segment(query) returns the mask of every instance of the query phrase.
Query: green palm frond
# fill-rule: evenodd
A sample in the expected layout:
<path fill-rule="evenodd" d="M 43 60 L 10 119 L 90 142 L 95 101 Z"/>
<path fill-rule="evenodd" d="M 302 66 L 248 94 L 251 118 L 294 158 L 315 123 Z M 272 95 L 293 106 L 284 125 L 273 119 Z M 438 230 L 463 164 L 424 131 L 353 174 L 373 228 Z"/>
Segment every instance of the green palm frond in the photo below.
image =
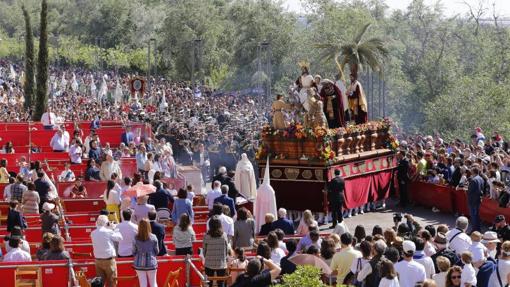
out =
<path fill-rule="evenodd" d="M 363 27 L 354 39 L 353 43 L 354 42 L 357 45 L 359 45 L 362 39 L 364 34 L 365 34 L 369 27 L 370 27 L 371 23 L 368 23 Z"/>

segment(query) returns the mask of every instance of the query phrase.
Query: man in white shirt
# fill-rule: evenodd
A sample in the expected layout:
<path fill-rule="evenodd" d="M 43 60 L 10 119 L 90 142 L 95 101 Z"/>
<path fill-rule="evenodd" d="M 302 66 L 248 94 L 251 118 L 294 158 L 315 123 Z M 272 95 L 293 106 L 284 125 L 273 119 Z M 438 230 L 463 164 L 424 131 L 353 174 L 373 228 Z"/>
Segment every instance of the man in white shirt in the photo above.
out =
<path fill-rule="evenodd" d="M 468 250 L 472 243 L 471 238 L 464 232 L 467 230 L 469 223 L 468 218 L 461 216 L 457 218 L 455 225 L 456 227 L 446 233 L 446 237 L 449 243 L 449 248 L 455 251 L 457 255 L 461 255 L 463 251 L 468 251 Z"/>
<path fill-rule="evenodd" d="M 220 203 L 215 203 L 213 206 L 212 212 L 213 216 L 218 216 L 221 222 L 223 231 L 228 235 L 229 241 L 233 238 L 234 234 L 234 223 L 232 218 L 228 216 L 223 213 L 223 205 Z M 208 231 L 209 225 L 209 219 L 206 224 Z"/>
<path fill-rule="evenodd" d="M 416 247 L 416 251 L 413 256 L 414 260 L 424 266 L 427 278 L 430 280 L 435 273 L 435 269 L 433 260 L 428 256 L 425 255 L 424 249 L 425 245 L 425 241 L 421 238 L 416 238 L 412 241 L 414 241 Z"/>
<path fill-rule="evenodd" d="M 69 146 L 69 133 L 62 128 L 59 128 L 55 134 L 52 138 L 50 142 L 50 146 L 51 146 L 54 152 L 63 152 L 68 150 Z"/>
<path fill-rule="evenodd" d="M 116 286 L 117 270 L 115 258 L 116 254 L 114 242 L 120 242 L 123 238 L 121 234 L 117 231 L 114 231 L 106 215 L 99 215 L 96 223 L 97 228 L 91 233 L 92 244 L 95 260 L 96 274 L 102 278 L 104 283 L 108 283 L 108 286 Z"/>
<path fill-rule="evenodd" d="M 9 245 L 11 248 L 9 252 L 5 255 L 3 262 L 28 262 L 32 261 L 30 253 L 27 252 L 21 249 L 19 245 L 20 245 L 20 237 L 16 236 L 12 236 L 9 240 Z"/>
<path fill-rule="evenodd" d="M 46 112 L 44 113 L 43 114 L 41 118 L 41 122 L 44 128 L 45 129 L 49 130 L 53 129 L 53 128 L 57 121 L 57 118 L 55 114 L 51 111 L 51 107 L 48 106 Z"/>
<path fill-rule="evenodd" d="M 69 154 L 71 161 L 71 163 L 76 164 L 81 164 L 82 162 L 82 149 L 80 144 L 76 142 L 76 139 L 72 139 L 72 144 L 69 150 Z"/>
<path fill-rule="evenodd" d="M 122 215 L 124 220 L 119 224 L 117 225 L 116 230 L 121 234 L 123 239 L 119 242 L 118 249 L 118 253 L 119 257 L 129 257 L 133 256 L 133 245 L 135 237 L 138 232 L 138 226 L 131 221 L 131 210 L 127 209 L 122 211 Z"/>
<path fill-rule="evenodd" d="M 220 189 L 221 183 L 220 181 L 214 181 L 212 186 L 212 190 L 209 191 L 206 196 L 206 200 L 208 205 L 208 209 L 211 210 L 213 209 L 214 201 L 217 198 L 222 195 L 222 193 Z"/>
<path fill-rule="evenodd" d="M 397 271 L 399 278 L 400 286 L 416 286 L 416 283 L 426 281 L 426 275 L 425 268 L 419 263 L 413 260 L 413 256 L 416 251 L 416 247 L 413 241 L 405 240 L 403 243 L 404 259 L 401 261 L 395 264 L 395 270 Z"/>

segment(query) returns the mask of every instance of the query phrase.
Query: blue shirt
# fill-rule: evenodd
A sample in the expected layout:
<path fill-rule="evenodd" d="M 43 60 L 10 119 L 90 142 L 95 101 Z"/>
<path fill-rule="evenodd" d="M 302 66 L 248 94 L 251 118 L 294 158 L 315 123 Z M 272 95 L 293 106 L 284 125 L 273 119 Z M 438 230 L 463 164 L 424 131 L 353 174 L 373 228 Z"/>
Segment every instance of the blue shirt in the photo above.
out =
<path fill-rule="evenodd" d="M 172 221 L 177 225 L 179 224 L 179 220 L 181 215 L 184 213 L 188 214 L 192 223 L 195 221 L 193 220 L 194 214 L 191 201 L 188 199 L 183 199 L 179 198 L 175 200 L 172 211 L 171 218 L 172 216 Z"/>
<path fill-rule="evenodd" d="M 145 166 L 145 162 L 147 161 L 147 154 L 145 153 L 137 153 L 136 155 L 136 159 L 137 169 L 139 170 L 143 170 Z"/>

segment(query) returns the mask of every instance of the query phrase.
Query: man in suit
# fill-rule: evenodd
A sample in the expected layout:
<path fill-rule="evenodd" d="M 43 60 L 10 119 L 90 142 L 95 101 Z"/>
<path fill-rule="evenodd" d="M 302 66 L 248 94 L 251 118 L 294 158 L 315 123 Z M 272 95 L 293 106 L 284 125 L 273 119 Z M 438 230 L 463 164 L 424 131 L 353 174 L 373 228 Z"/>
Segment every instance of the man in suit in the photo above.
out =
<path fill-rule="evenodd" d="M 342 209 L 344 201 L 344 194 L 345 184 L 344 180 L 340 175 L 340 170 L 335 170 L 334 175 L 336 176 L 328 182 L 327 186 L 329 207 L 331 211 L 332 215 L 332 227 L 330 228 L 335 228 L 338 222 L 342 223 L 343 219 Z"/>
<path fill-rule="evenodd" d="M 167 252 L 166 247 L 164 243 L 165 237 L 165 227 L 164 225 L 157 222 L 156 221 L 156 212 L 152 211 L 151 210 L 148 214 L 148 218 L 150 222 L 151 229 L 153 234 L 157 237 L 158 241 L 159 252 L 158 256 L 163 256 L 167 254 Z"/>
<path fill-rule="evenodd" d="M 405 208 L 408 203 L 408 184 L 410 180 L 409 175 L 409 168 L 410 166 L 406 156 L 406 152 L 402 150 L 397 154 L 397 158 L 399 162 L 397 169 L 397 176 L 399 189 L 400 199 L 399 205 L 404 208 Z"/>
<path fill-rule="evenodd" d="M 228 193 L 229 189 L 228 185 L 222 185 L 221 188 L 222 195 L 218 197 L 214 200 L 214 203 L 220 203 L 229 207 L 230 209 L 230 217 L 234 217 L 236 214 L 235 203 L 233 199 L 228 196 Z"/>
<path fill-rule="evenodd" d="M 274 221 L 272 226 L 276 229 L 281 229 L 287 235 L 294 235 L 295 232 L 294 227 L 292 221 L 286 218 L 287 214 L 287 212 L 285 208 L 280 208 L 278 211 L 278 220 Z"/>
<path fill-rule="evenodd" d="M 480 171 L 478 167 L 473 167 L 472 172 L 473 176 L 469 182 L 467 194 L 468 204 L 472 225 L 472 231 L 480 231 L 481 228 L 480 223 L 480 216 L 479 211 L 482 199 L 484 187 L 484 180 L 480 175 Z"/>
<path fill-rule="evenodd" d="M 233 173 L 227 172 L 227 169 L 223 166 L 222 165 L 219 169 L 218 174 L 214 176 L 213 181 L 217 181 L 221 182 L 221 185 L 227 185 L 229 188 L 228 193 L 228 197 L 232 198 L 235 201 L 239 193 L 232 178 L 233 177 Z"/>

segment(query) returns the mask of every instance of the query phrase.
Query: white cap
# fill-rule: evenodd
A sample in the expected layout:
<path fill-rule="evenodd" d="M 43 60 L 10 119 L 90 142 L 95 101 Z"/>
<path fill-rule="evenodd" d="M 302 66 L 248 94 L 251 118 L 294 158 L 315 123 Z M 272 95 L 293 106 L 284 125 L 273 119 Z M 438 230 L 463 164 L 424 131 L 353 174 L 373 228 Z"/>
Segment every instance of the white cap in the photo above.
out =
<path fill-rule="evenodd" d="M 416 251 L 416 247 L 414 242 L 407 240 L 406 239 L 403 243 L 403 249 L 404 253 L 408 254 L 411 253 L 415 254 L 413 253 Z"/>
<path fill-rule="evenodd" d="M 50 211 L 54 209 L 55 207 L 55 205 L 51 203 L 47 202 L 45 202 L 42 207 L 42 209 L 46 211 Z"/>

